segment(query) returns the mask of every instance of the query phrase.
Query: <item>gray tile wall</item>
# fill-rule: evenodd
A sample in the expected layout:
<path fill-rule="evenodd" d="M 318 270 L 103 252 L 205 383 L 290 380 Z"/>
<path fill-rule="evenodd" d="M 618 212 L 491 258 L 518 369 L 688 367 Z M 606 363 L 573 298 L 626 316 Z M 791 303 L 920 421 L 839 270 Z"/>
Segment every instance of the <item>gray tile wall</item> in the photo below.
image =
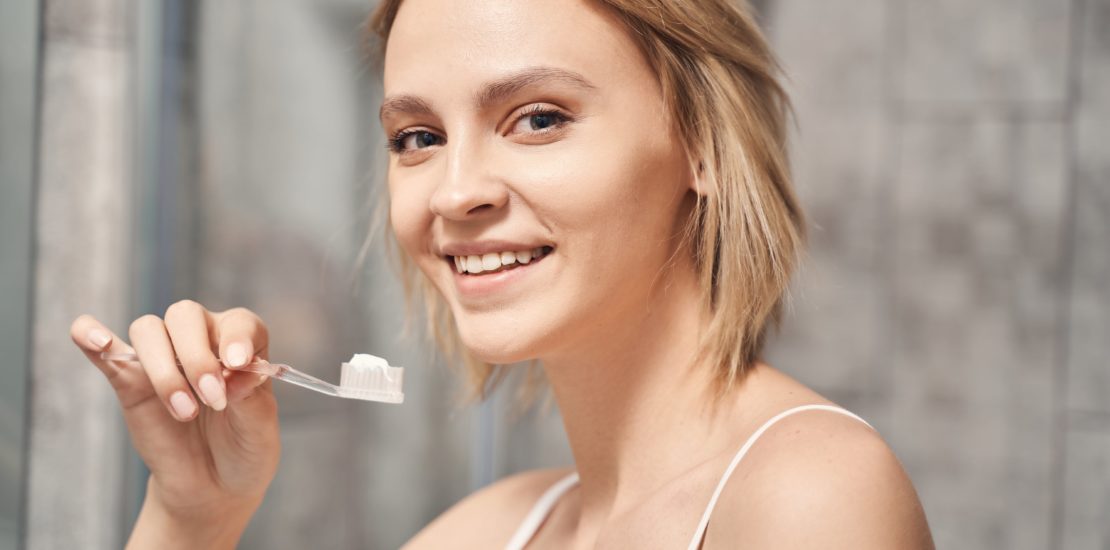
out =
<path fill-rule="evenodd" d="M 780 0 L 769 3 L 770 32 L 792 78 L 801 127 L 794 146 L 798 185 L 815 223 L 811 265 L 799 280 L 795 314 L 771 349 L 772 362 L 873 420 L 906 465 L 923 500 L 939 548 L 1106 548 L 1110 541 L 1110 479 L 1107 474 L 1110 388 L 1110 307 L 1108 165 L 1110 2 L 1099 0 L 958 1 L 838 0 L 820 3 Z"/>

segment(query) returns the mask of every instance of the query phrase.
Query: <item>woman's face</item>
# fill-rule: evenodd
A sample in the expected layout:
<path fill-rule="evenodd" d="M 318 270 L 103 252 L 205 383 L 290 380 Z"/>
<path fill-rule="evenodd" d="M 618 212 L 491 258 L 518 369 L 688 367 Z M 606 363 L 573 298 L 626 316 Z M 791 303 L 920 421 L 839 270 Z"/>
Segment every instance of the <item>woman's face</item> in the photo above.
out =
<path fill-rule="evenodd" d="M 613 335 L 618 327 L 643 318 L 654 296 L 662 292 L 669 275 L 660 272 L 669 259 L 689 269 L 688 254 L 676 254 L 678 235 L 693 203 L 692 180 L 682 149 L 669 123 L 658 82 L 639 50 L 611 15 L 584 1 L 405 0 L 392 27 L 384 65 L 383 129 L 393 139 L 388 175 L 392 224 L 400 244 L 450 305 L 463 343 L 479 358 L 495 364 L 556 357 Z"/>

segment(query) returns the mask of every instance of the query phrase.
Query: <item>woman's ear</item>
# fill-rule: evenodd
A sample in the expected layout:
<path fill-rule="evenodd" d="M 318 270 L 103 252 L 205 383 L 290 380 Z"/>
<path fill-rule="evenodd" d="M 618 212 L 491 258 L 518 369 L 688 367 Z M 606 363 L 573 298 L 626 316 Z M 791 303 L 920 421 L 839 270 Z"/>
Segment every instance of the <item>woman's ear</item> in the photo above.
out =
<path fill-rule="evenodd" d="M 706 180 L 704 166 L 702 161 L 698 160 L 695 167 L 691 162 L 690 190 L 702 197 L 707 197 L 711 190 L 708 186 L 709 182 Z"/>

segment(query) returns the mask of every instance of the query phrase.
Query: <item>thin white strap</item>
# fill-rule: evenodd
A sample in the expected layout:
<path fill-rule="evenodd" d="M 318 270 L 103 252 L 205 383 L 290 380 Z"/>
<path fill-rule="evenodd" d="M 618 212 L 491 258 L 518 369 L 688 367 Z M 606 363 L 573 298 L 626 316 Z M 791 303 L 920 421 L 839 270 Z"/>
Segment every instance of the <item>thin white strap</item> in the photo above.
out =
<path fill-rule="evenodd" d="M 689 545 L 687 550 L 697 550 L 705 533 L 712 512 L 729 478 L 741 460 L 753 444 L 764 432 L 781 419 L 797 412 L 816 409 L 825 410 L 841 413 L 856 419 L 871 427 L 871 425 L 855 414 L 840 407 L 820 404 L 810 404 L 792 408 L 778 414 L 767 421 L 750 436 L 734 457 L 719 482 L 702 516 L 695 533 Z"/>
<path fill-rule="evenodd" d="M 506 550 L 523 550 L 534 535 L 562 495 L 579 482 L 578 472 L 572 472 L 547 489 L 526 516 L 506 546 Z"/>

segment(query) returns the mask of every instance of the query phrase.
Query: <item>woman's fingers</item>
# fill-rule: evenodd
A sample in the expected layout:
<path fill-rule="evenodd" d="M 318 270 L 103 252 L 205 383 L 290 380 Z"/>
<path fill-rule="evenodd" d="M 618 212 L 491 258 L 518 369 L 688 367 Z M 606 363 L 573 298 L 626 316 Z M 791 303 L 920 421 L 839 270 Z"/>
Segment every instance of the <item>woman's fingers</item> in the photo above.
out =
<path fill-rule="evenodd" d="M 82 314 L 71 323 L 70 331 L 71 339 L 93 364 L 111 381 L 118 375 L 117 369 L 111 364 L 100 358 L 100 353 L 110 351 L 119 341 L 114 334 L 93 317 L 87 314 Z"/>
<path fill-rule="evenodd" d="M 218 314 L 216 320 L 220 354 L 226 365 L 233 369 L 241 367 L 251 362 L 257 356 L 267 359 L 268 343 L 268 332 L 266 326 L 256 314 L 246 308 L 234 308 Z"/>
<path fill-rule="evenodd" d="M 252 397 L 257 388 L 267 389 L 271 386 L 265 383 L 270 380 L 267 375 L 255 373 L 247 371 L 239 371 L 235 372 L 230 372 L 226 379 L 227 385 L 228 400 L 229 404 L 235 404 Z"/>
<path fill-rule="evenodd" d="M 213 346 L 210 340 L 211 314 L 199 303 L 189 300 L 184 300 L 175 303 L 167 309 L 164 323 L 175 353 L 181 363 L 187 379 L 198 396 L 209 406 L 218 411 L 222 411 L 227 405 L 226 387 L 219 360 L 213 352 Z"/>
<path fill-rule="evenodd" d="M 188 421 L 195 417 L 199 410 L 185 377 L 178 368 L 173 346 L 163 321 L 155 315 L 146 315 L 134 321 L 130 327 L 129 334 L 133 347 L 156 393 L 172 416 L 180 421 Z"/>
<path fill-rule="evenodd" d="M 220 353 L 226 365 L 233 370 L 250 363 L 258 356 L 264 361 L 268 356 L 268 331 L 265 325 L 255 313 L 245 308 L 233 308 L 217 315 L 216 322 Z M 266 382 L 268 376 L 242 371 L 232 372 L 226 379 L 229 403 L 237 403 L 251 396 L 257 388 Z M 267 385 L 262 389 L 269 389 L 271 385 Z"/>
<path fill-rule="evenodd" d="M 185 300 L 174 304 L 166 310 L 165 321 L 150 314 L 138 319 L 129 328 L 133 349 L 90 315 L 79 316 L 71 326 L 71 337 L 92 363 L 102 371 L 117 391 L 124 409 L 156 395 L 174 418 L 181 421 L 191 420 L 198 412 L 197 397 L 216 410 L 224 410 L 228 404 L 243 402 L 259 390 L 269 393 L 272 386 L 265 375 L 233 370 L 260 358 L 264 360 L 268 355 L 268 330 L 256 313 L 244 308 L 234 308 L 214 315 L 195 301 Z M 110 362 L 100 358 L 101 352 L 138 354 L 139 362 Z M 266 403 L 256 403 L 253 407 L 265 407 Z M 231 371 L 221 368 L 221 360 Z"/>
<path fill-rule="evenodd" d="M 101 357 L 101 353 L 120 354 L 131 354 L 135 351 L 126 343 L 91 315 L 83 314 L 76 318 L 71 325 L 70 330 L 71 338 L 89 361 L 103 373 L 117 393 L 122 405 L 126 408 L 140 401 L 151 394 L 153 390 L 145 373 L 136 365 L 130 368 L 129 363 L 117 363 L 105 360 Z"/>
<path fill-rule="evenodd" d="M 116 389 L 120 389 L 121 378 L 125 378 L 123 369 L 115 363 L 105 360 L 101 357 L 101 353 L 118 354 L 133 354 L 133 349 L 126 343 L 91 315 L 82 314 L 73 321 L 70 328 L 71 339 L 85 355 L 91 363 L 99 369 Z"/>

